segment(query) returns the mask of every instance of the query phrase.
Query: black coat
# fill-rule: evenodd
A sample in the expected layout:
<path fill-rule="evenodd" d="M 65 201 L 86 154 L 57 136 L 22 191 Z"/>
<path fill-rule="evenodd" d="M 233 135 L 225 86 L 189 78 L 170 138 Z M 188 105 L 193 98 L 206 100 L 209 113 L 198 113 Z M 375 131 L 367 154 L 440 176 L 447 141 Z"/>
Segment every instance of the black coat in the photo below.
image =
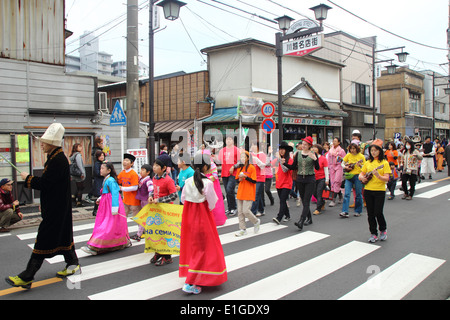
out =
<path fill-rule="evenodd" d="M 69 163 L 67 158 L 61 148 L 56 148 L 48 157 L 42 177 L 36 177 L 29 175 L 26 179 L 26 187 L 40 191 L 41 209 L 42 221 L 39 227 L 38 233 L 33 253 L 44 258 L 50 258 L 56 255 L 60 255 L 71 250 L 74 246 L 73 237 L 72 211 Z"/>

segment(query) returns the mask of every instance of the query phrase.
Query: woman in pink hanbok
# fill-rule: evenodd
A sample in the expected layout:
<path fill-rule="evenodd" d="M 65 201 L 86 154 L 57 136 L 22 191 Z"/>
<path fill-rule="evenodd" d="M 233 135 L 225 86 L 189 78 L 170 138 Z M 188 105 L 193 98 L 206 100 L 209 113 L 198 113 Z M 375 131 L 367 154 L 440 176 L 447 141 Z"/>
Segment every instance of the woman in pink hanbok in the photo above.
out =
<path fill-rule="evenodd" d="M 335 137 L 329 151 L 326 155 L 327 160 L 329 165 L 330 187 L 332 194 L 331 196 L 332 200 L 329 205 L 330 207 L 334 207 L 336 203 L 335 202 L 336 197 L 339 193 L 339 202 L 342 202 L 342 198 L 341 186 L 343 179 L 343 169 L 341 165 L 342 161 L 346 154 L 345 150 L 340 146 L 341 143 L 339 138 Z"/>
<path fill-rule="evenodd" d="M 210 166 L 210 170 L 205 174 L 208 179 L 212 181 L 214 185 L 214 189 L 218 199 L 214 209 L 212 210 L 216 224 L 216 226 L 220 226 L 224 225 L 227 219 L 225 212 L 225 208 L 224 204 L 222 191 L 219 179 L 217 167 L 212 158 L 210 160 L 211 164 Z M 206 149 L 202 151 L 204 155 L 211 155 L 210 150 Z"/>
<path fill-rule="evenodd" d="M 95 222 L 93 233 L 86 246 L 82 247 L 81 250 L 91 255 L 95 255 L 123 249 L 131 246 L 128 230 L 127 220 L 123 202 L 119 193 L 120 188 L 117 182 L 117 176 L 112 163 L 103 163 L 100 170 L 100 174 L 105 177 L 101 192 L 101 196 L 97 201 L 99 205 Z"/>

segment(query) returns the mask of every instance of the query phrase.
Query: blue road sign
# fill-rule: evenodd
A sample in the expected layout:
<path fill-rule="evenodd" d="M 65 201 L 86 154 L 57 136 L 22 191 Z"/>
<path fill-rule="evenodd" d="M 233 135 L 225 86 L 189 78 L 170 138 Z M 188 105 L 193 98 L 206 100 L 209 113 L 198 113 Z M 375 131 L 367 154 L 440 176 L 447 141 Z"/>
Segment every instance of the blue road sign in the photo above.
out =
<path fill-rule="evenodd" d="M 264 133 L 269 134 L 270 134 L 275 130 L 276 126 L 275 121 L 269 118 L 263 121 L 261 127 Z"/>
<path fill-rule="evenodd" d="M 110 126 L 126 126 L 127 124 L 127 119 L 125 114 L 119 102 L 120 101 L 117 101 L 111 115 L 110 120 Z"/>

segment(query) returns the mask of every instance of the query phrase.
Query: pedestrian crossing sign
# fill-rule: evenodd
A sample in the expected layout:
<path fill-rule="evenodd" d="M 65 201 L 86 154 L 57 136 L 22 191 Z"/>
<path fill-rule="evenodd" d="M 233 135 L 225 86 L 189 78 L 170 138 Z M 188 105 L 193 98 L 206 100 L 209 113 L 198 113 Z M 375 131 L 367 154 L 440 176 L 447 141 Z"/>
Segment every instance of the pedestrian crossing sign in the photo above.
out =
<path fill-rule="evenodd" d="M 127 119 L 125 114 L 119 102 L 120 101 L 117 101 L 111 115 L 110 120 L 110 126 L 126 126 L 127 124 Z"/>

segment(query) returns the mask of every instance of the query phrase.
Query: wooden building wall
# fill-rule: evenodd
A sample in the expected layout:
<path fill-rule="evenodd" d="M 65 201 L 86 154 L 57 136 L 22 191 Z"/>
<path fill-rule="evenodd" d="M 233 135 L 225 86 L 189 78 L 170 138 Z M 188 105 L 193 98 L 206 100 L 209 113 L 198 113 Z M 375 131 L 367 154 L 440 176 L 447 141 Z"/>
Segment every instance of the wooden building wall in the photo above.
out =
<path fill-rule="evenodd" d="M 154 81 L 154 116 L 155 122 L 185 120 L 191 120 L 209 115 L 211 108 L 210 103 L 204 102 L 209 95 L 209 75 L 207 70 L 198 72 L 175 76 Z M 149 111 L 148 107 L 149 97 L 149 82 L 144 80 L 139 89 L 140 95 L 140 119 L 145 122 L 149 122 Z M 111 100 L 118 98 L 126 99 L 126 83 L 116 86 L 110 86 L 99 88 L 99 91 L 107 92 L 109 101 L 110 111 L 114 107 Z"/>

